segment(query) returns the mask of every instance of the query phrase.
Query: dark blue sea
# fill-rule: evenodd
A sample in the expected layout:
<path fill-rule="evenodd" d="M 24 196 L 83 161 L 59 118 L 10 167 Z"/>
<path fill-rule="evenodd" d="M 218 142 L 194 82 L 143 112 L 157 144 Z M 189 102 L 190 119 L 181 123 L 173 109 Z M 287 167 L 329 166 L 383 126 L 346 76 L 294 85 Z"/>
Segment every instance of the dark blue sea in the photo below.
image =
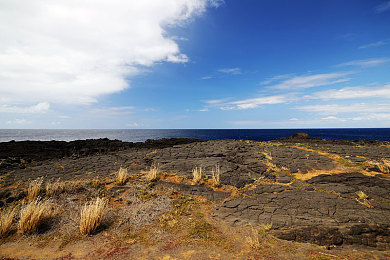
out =
<path fill-rule="evenodd" d="M 361 140 L 365 139 L 386 141 L 390 141 L 390 128 L 350 128 L 346 129 L 257 129 L 170 129 L 136 129 L 114 130 L 36 130 L 0 129 L 0 142 L 4 142 L 13 140 L 17 141 L 28 140 L 42 140 L 46 141 L 55 140 L 68 141 L 84 139 L 92 139 L 103 138 L 116 139 L 124 141 L 137 142 L 142 142 L 148 139 L 175 138 L 196 138 L 213 140 L 220 139 L 241 139 L 262 141 L 275 140 L 290 136 L 296 132 L 306 132 L 312 137 L 319 138 L 343 140 Z"/>

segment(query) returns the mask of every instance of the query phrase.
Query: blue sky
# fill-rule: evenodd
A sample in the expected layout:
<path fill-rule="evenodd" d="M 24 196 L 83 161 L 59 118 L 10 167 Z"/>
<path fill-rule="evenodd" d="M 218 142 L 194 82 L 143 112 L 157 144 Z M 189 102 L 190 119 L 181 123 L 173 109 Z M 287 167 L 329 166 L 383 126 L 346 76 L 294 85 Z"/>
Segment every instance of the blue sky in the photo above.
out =
<path fill-rule="evenodd" d="M 232 128 L 313 128 L 356 127 L 390 127 L 390 1 L 376 0 L 272 0 L 149 0 L 141 1 L 99 0 L 93 1 L 59 0 L 47 1 L 3 0 L 0 6 L 0 128 Z"/>

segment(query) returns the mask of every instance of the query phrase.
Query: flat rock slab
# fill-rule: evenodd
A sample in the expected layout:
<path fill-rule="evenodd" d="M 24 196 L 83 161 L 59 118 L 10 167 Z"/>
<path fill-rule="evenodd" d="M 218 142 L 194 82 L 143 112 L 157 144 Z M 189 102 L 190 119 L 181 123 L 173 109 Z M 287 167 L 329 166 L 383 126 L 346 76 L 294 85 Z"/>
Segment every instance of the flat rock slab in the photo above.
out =
<path fill-rule="evenodd" d="M 300 186 L 272 185 L 260 185 L 240 196 L 226 201 L 214 211 L 214 216 L 225 220 L 235 225 L 249 224 L 253 225 L 272 224 L 273 233 L 280 238 L 290 240 L 316 243 L 322 245 L 330 245 L 351 244 L 364 245 L 386 249 L 390 249 L 390 201 L 385 200 L 389 195 L 384 194 L 385 190 L 389 191 L 390 181 L 374 177 L 365 176 L 359 173 L 347 173 L 343 174 L 318 176 L 307 182 L 300 183 Z M 366 189 L 371 198 L 378 198 L 378 200 L 368 200 L 370 208 L 360 203 L 355 192 Z M 336 193 L 339 188 L 342 194 Z M 338 186 L 342 182 L 344 187 Z M 311 186 L 311 191 L 306 189 Z"/>

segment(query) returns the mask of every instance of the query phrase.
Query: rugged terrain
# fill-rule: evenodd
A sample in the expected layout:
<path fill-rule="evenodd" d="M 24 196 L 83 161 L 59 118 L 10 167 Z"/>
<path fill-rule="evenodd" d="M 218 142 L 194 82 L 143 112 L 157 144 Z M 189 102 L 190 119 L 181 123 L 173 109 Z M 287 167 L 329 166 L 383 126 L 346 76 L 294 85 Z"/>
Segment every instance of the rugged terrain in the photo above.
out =
<path fill-rule="evenodd" d="M 46 183 L 60 178 L 69 187 L 59 194 L 50 198 L 58 209 L 56 216 L 35 234 L 29 236 L 18 234 L 15 227 L 9 236 L 1 239 L 0 256 L 6 259 L 54 258 L 63 259 L 120 259 L 124 258 L 143 259 L 365 259 L 369 258 L 386 259 L 390 257 L 390 143 L 371 141 L 342 141 L 311 139 L 303 134 L 277 141 L 261 142 L 238 140 L 219 140 L 213 141 L 186 139 L 176 139 L 150 140 L 144 143 L 130 143 L 105 139 L 68 142 L 14 142 L 0 143 L 0 207 L 5 208 L 21 204 L 26 200 L 26 190 L 30 181 L 43 176 Z M 97 196 L 109 199 L 109 209 L 104 223 L 97 233 L 91 236 L 80 235 L 78 230 L 80 209 L 85 202 Z M 126 167 L 130 175 L 125 185 L 118 185 L 114 180 L 119 167 Z M 221 186 L 212 185 L 211 172 L 217 164 L 221 167 Z M 153 164 L 159 167 L 160 175 L 158 181 L 148 181 L 145 176 Z M 202 167 L 206 175 L 200 183 L 193 183 L 192 169 Z M 41 197 L 47 197 L 42 186 Z"/>

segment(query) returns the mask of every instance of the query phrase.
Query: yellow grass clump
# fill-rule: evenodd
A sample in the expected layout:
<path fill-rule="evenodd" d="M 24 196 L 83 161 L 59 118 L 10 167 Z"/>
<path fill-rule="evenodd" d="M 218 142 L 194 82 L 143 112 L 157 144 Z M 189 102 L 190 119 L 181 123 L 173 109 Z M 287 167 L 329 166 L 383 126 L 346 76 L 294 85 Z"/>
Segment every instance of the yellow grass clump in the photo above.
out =
<path fill-rule="evenodd" d="M 362 200 L 369 198 L 367 197 L 369 196 L 362 191 L 357 191 L 356 194 L 359 198 L 359 199 L 363 199 Z"/>
<path fill-rule="evenodd" d="M 57 195 L 61 193 L 65 190 L 65 184 L 59 180 L 61 179 L 59 177 L 56 181 L 52 182 L 47 182 L 46 185 L 46 195 L 49 196 Z"/>
<path fill-rule="evenodd" d="M 212 169 L 212 176 L 213 186 L 218 187 L 221 185 L 220 177 L 221 175 L 221 167 L 218 165 L 216 165 L 215 169 Z"/>
<path fill-rule="evenodd" d="M 54 215 L 54 211 L 51 203 L 47 200 L 38 201 L 40 200 L 35 200 L 29 202 L 23 206 L 20 212 L 20 218 L 18 224 L 18 232 L 24 234 L 30 234 L 37 230 L 39 226 L 49 219 Z"/>
<path fill-rule="evenodd" d="M 159 177 L 160 170 L 159 170 L 158 166 L 152 165 L 146 177 L 148 181 L 154 181 L 158 179 Z"/>
<path fill-rule="evenodd" d="M 124 168 L 120 167 L 119 171 L 117 173 L 117 183 L 120 185 L 124 185 L 126 183 L 128 176 L 128 172 L 127 168 Z"/>
<path fill-rule="evenodd" d="M 202 167 L 197 167 L 192 170 L 193 176 L 193 182 L 196 183 L 200 183 L 202 180 L 203 176 Z"/>
<path fill-rule="evenodd" d="M 107 208 L 107 201 L 98 197 L 97 199 L 91 202 L 87 202 L 83 207 L 81 210 L 80 231 L 82 234 L 86 234 L 88 235 L 94 232 L 101 224 L 105 216 L 105 215 Z"/>
<path fill-rule="evenodd" d="M 6 237 L 9 233 L 10 232 L 13 221 L 16 214 L 16 207 L 11 208 L 3 209 L 0 212 L 0 237 Z"/>
<path fill-rule="evenodd" d="M 30 201 L 35 200 L 38 196 L 41 190 L 41 188 L 43 181 L 43 177 L 40 177 L 35 180 L 29 183 L 29 185 L 27 193 L 27 199 Z"/>

